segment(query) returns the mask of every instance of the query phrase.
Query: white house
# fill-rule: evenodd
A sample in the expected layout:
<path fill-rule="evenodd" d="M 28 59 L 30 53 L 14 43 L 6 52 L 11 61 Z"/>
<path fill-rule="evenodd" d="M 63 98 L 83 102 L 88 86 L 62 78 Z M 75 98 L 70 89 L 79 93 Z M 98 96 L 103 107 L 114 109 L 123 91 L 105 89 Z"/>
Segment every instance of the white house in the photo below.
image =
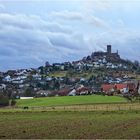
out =
<path fill-rule="evenodd" d="M 93 64 L 88 63 L 87 66 L 88 67 L 93 67 Z"/>
<path fill-rule="evenodd" d="M 24 84 L 20 84 L 19 87 L 19 88 L 23 88 L 24 86 Z"/>
<path fill-rule="evenodd" d="M 45 90 L 40 90 L 36 93 L 39 95 L 41 95 L 48 96 L 48 92 Z"/>
<path fill-rule="evenodd" d="M 74 89 L 68 93 L 68 96 L 75 96 L 76 94 L 76 90 Z"/>
<path fill-rule="evenodd" d="M 6 85 L 4 84 L 0 84 L 0 89 L 6 89 Z"/>
<path fill-rule="evenodd" d="M 122 89 L 119 91 L 122 93 L 128 93 L 129 91 L 129 89 L 127 87 Z"/>
<path fill-rule="evenodd" d="M 41 80 L 41 75 L 39 74 L 35 74 L 33 75 L 32 75 L 34 79 L 39 80 Z"/>
<path fill-rule="evenodd" d="M 4 81 L 10 82 L 11 81 L 11 77 L 12 76 L 8 75 L 4 78 Z"/>
<path fill-rule="evenodd" d="M 107 63 L 106 58 L 103 58 L 103 63 Z"/>
<path fill-rule="evenodd" d="M 14 84 L 23 84 L 24 81 L 22 80 L 15 80 L 11 82 Z"/>
<path fill-rule="evenodd" d="M 99 62 L 93 62 L 95 68 L 99 68 L 100 66 Z"/>

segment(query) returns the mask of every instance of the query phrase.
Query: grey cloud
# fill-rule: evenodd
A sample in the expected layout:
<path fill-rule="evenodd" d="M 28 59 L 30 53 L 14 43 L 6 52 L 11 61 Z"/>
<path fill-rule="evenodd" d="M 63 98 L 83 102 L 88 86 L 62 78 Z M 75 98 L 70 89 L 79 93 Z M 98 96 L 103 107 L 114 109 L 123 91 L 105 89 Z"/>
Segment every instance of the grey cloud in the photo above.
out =
<path fill-rule="evenodd" d="M 110 7 L 111 9 L 111 2 L 113 1 L 109 0 L 85 0 L 87 1 L 83 0 L 83 5 L 82 5 L 84 10 L 88 11 L 86 12 L 99 11 L 104 11 L 109 9 Z"/>
<path fill-rule="evenodd" d="M 47 22 L 41 18 L 37 16 L 18 15 L 4 14 L 0 14 L 0 71 L 2 70 L 31 67 L 37 67 L 44 64 L 46 62 L 44 61 L 57 62 L 70 61 L 80 59 L 85 56 L 89 55 L 93 51 L 104 50 L 106 49 L 106 45 L 110 43 L 113 47 L 113 51 L 117 51 L 115 50 L 118 49 L 122 57 L 130 58 L 134 60 L 139 58 L 140 47 L 140 32 L 134 32 L 123 30 L 109 31 L 97 36 L 97 38 L 95 38 L 91 35 L 88 37 L 83 34 L 72 29 L 72 27 L 66 26 L 63 24 L 60 25 L 57 20 L 52 22 Z"/>
<path fill-rule="evenodd" d="M 5 6 L 2 4 L 0 4 L 0 10 L 5 10 Z"/>
<path fill-rule="evenodd" d="M 53 18 L 55 18 L 60 19 L 66 21 L 64 20 L 75 21 L 83 21 L 81 22 L 89 24 L 95 27 L 102 28 L 109 28 L 109 25 L 103 20 L 95 16 L 90 13 L 85 13 L 87 12 L 83 13 L 79 12 L 65 11 L 60 11 L 58 12 L 53 12 L 49 15 Z"/>
<path fill-rule="evenodd" d="M 61 11 L 57 12 L 52 12 L 50 16 L 53 17 L 59 18 L 65 20 L 83 20 L 83 15 L 79 12 L 65 11 Z"/>
<path fill-rule="evenodd" d="M 70 27 L 64 26 L 61 25 L 55 22 L 48 22 L 42 19 L 38 16 L 29 15 L 29 16 L 21 14 L 12 14 L 0 13 L 0 25 L 4 25 L 5 23 L 5 26 L 18 28 L 26 30 L 43 30 L 43 31 L 45 30 L 49 32 L 58 32 L 71 33 L 71 31 Z"/>
<path fill-rule="evenodd" d="M 0 66 L 0 70 L 29 67 L 36 67 L 42 65 L 47 60 L 52 62 L 59 61 L 61 62 L 65 60 L 68 60 L 68 58 L 78 58 L 84 56 L 78 53 L 79 49 L 83 50 L 81 52 L 87 53 L 84 48 L 84 43 L 83 36 L 79 34 L 75 34 L 69 27 L 60 25 L 59 24 L 54 22 L 52 23 L 47 22 L 39 17 L 33 16 L 22 15 L 0 14 L 0 29 L 1 27 L 0 34 L 0 61 L 1 65 Z M 67 57 L 70 55 L 72 57 Z"/>

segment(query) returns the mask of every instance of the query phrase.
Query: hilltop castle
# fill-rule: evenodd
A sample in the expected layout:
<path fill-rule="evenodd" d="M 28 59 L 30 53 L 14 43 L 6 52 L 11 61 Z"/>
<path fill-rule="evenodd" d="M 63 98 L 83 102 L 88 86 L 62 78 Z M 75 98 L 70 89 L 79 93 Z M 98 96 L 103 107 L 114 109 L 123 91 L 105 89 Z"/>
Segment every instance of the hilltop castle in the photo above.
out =
<path fill-rule="evenodd" d="M 120 60 L 120 55 L 118 54 L 118 50 L 116 53 L 112 53 L 112 49 L 111 45 L 107 45 L 107 51 L 105 52 L 100 51 L 96 52 L 94 52 L 91 54 L 91 58 L 94 59 L 105 58 L 110 61 L 111 60 L 112 61 L 116 61 Z"/>

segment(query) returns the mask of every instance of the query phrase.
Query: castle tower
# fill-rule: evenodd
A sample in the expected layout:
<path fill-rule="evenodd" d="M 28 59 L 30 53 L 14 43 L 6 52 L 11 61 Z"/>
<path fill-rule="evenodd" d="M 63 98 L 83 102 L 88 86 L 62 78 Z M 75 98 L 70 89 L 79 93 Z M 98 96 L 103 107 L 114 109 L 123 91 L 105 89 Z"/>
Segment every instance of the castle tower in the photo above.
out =
<path fill-rule="evenodd" d="M 118 49 L 116 53 L 118 54 Z"/>
<path fill-rule="evenodd" d="M 111 54 L 111 45 L 107 45 L 107 53 L 110 54 Z"/>

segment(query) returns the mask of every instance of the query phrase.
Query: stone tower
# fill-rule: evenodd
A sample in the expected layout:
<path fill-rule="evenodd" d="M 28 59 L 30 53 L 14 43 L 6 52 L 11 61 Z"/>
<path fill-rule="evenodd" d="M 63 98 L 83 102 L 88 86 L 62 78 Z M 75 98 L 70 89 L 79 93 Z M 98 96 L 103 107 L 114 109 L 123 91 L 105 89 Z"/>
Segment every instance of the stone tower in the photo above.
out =
<path fill-rule="evenodd" d="M 111 45 L 107 45 L 107 53 L 110 54 L 111 54 Z"/>

